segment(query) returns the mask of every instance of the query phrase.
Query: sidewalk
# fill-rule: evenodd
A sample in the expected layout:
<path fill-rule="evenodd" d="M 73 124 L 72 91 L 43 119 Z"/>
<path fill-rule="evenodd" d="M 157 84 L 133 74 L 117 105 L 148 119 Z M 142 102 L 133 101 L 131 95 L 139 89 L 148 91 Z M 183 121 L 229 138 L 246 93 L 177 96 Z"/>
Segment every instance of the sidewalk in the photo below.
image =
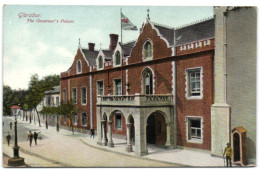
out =
<path fill-rule="evenodd" d="M 168 150 L 156 147 L 152 145 L 148 145 L 148 153 L 150 154 L 140 157 L 136 157 L 134 152 L 129 153 L 125 151 L 126 145 L 126 140 L 124 139 L 116 138 L 116 136 L 113 136 L 113 141 L 115 145 L 113 149 L 106 146 L 101 146 L 97 145 L 97 137 L 93 138 L 90 138 L 89 134 L 83 134 L 74 132 L 74 136 L 69 130 L 60 129 L 60 132 L 56 132 L 56 127 L 49 126 L 48 130 L 44 127 L 39 127 L 33 124 L 28 124 L 28 128 L 41 131 L 42 135 L 48 134 L 48 137 L 57 140 L 62 137 L 67 136 L 68 142 L 64 143 L 70 147 L 69 140 L 71 138 L 75 138 L 83 143 L 88 146 L 104 150 L 111 152 L 118 153 L 122 155 L 127 155 L 136 158 L 147 160 L 152 160 L 159 163 L 165 163 L 176 164 L 181 166 L 208 167 L 223 167 L 224 163 L 222 158 L 214 157 L 211 156 L 209 151 L 194 150 L 186 149 L 174 149 Z M 30 148 L 28 143 L 23 143 L 18 145 L 22 146 L 23 152 L 28 152 L 28 153 L 33 151 L 35 147 Z M 53 160 L 50 156 L 45 162 L 43 160 L 43 167 L 48 167 L 48 161 Z M 62 165 L 62 161 L 67 159 L 64 157 L 60 159 L 57 164 L 56 163 L 57 167 Z M 60 146 L 56 146 L 56 147 L 52 149 L 57 149 L 57 152 L 59 152 L 58 147 Z M 72 166 L 79 166 L 81 165 L 76 163 Z M 29 160 L 36 159 L 40 159 L 35 157 Z M 43 140 L 38 143 L 45 142 Z M 71 166 L 70 164 L 66 166 Z"/>

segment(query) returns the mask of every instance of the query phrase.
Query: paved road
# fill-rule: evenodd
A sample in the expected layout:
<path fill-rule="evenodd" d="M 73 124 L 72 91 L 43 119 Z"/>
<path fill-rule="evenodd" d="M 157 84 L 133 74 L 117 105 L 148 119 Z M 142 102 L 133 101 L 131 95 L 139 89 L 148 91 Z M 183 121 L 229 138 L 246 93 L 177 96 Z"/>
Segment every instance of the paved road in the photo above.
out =
<path fill-rule="evenodd" d="M 33 133 L 34 131 L 39 132 L 39 130 L 37 129 L 27 127 L 28 123 L 19 121 L 17 125 L 18 137 L 18 143 L 21 142 L 27 141 L 27 137 L 30 129 Z M 5 139 L 5 138 L 8 133 L 9 132 L 11 136 L 11 140 L 15 141 L 14 140 L 14 119 L 11 117 L 3 117 L 3 123 L 4 121 L 3 130 L 3 139 Z M 47 138 L 47 136 L 41 134 L 40 137 L 43 139 Z M 10 122 L 12 122 L 12 129 L 10 129 Z"/>
<path fill-rule="evenodd" d="M 58 165 L 60 167 L 178 167 L 179 165 L 157 161 L 136 157 L 121 154 L 114 152 L 102 150 L 94 147 L 89 146 L 83 143 L 80 139 L 80 135 L 72 135 L 71 133 L 67 133 L 60 132 L 58 133 L 54 130 L 42 128 L 37 128 L 37 126 L 33 126 L 28 123 L 24 123 L 18 122 L 19 141 L 20 151 L 24 154 L 28 154 L 35 157 L 40 158 L 44 161 L 52 163 L 49 167 L 53 167 Z M 43 139 L 39 141 L 37 147 L 33 144 L 31 148 L 26 140 L 29 129 L 37 131 L 41 130 L 41 136 L 43 136 Z M 10 130 L 7 125 L 13 118 L 4 118 L 5 123 L 4 128 L 5 133 Z M 40 164 L 31 165 L 29 166 L 36 167 L 42 167 L 38 165 Z M 7 147 L 8 151 L 11 151 L 12 147 Z"/>

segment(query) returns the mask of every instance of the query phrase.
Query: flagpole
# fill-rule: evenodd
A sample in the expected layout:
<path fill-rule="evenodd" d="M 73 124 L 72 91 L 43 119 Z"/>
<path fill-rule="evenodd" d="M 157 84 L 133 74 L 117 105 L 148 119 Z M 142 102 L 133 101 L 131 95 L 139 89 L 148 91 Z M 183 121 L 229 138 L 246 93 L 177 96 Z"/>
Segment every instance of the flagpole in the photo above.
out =
<path fill-rule="evenodd" d="M 122 42 L 122 8 L 120 8 L 120 17 L 121 29 L 121 44 Z"/>

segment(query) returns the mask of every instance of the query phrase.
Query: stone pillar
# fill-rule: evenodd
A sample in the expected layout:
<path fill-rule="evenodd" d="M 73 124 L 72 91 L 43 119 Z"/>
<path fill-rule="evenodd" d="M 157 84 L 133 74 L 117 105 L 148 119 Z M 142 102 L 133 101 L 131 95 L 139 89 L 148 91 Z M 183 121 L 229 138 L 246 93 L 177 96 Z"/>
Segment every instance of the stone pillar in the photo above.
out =
<path fill-rule="evenodd" d="M 108 141 L 108 146 L 110 147 L 114 147 L 114 144 L 112 138 L 112 121 L 109 121 L 108 124 L 108 131 L 109 135 L 108 138 L 109 136 Z"/>
<path fill-rule="evenodd" d="M 96 112 L 97 120 L 97 136 L 98 140 L 97 143 L 98 145 L 102 145 L 102 129 L 101 118 L 100 114 L 101 116 L 101 108 L 100 107 L 96 107 L 97 114 Z"/>
<path fill-rule="evenodd" d="M 128 123 L 126 124 L 127 128 L 127 144 L 126 151 L 128 152 L 132 152 L 133 150 L 131 142 L 131 137 L 130 139 L 131 133 L 131 128 L 132 124 L 130 123 Z"/>
<path fill-rule="evenodd" d="M 106 134 L 105 130 L 106 126 L 106 120 L 102 120 L 101 122 L 102 126 L 102 146 L 107 146 Z"/>
<path fill-rule="evenodd" d="M 171 140 L 170 136 L 171 138 L 171 124 L 172 123 L 168 122 L 166 124 L 166 130 L 167 134 L 165 147 L 168 148 L 172 148 Z"/>
<path fill-rule="evenodd" d="M 135 119 L 135 153 L 138 157 L 139 156 L 147 155 L 148 151 L 147 152 L 146 139 L 146 119 L 145 122 L 143 116 L 142 112 L 139 112 Z"/>

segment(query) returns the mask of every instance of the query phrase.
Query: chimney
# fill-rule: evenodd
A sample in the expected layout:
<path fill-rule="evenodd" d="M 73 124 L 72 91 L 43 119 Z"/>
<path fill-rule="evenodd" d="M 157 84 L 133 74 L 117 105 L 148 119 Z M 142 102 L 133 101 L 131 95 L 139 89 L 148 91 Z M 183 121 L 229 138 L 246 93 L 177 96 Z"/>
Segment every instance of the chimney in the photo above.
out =
<path fill-rule="evenodd" d="M 88 43 L 88 46 L 90 51 L 94 51 L 95 43 Z"/>
<path fill-rule="evenodd" d="M 115 49 L 118 41 L 118 35 L 116 34 L 110 34 L 110 41 L 109 50 L 112 51 Z"/>

